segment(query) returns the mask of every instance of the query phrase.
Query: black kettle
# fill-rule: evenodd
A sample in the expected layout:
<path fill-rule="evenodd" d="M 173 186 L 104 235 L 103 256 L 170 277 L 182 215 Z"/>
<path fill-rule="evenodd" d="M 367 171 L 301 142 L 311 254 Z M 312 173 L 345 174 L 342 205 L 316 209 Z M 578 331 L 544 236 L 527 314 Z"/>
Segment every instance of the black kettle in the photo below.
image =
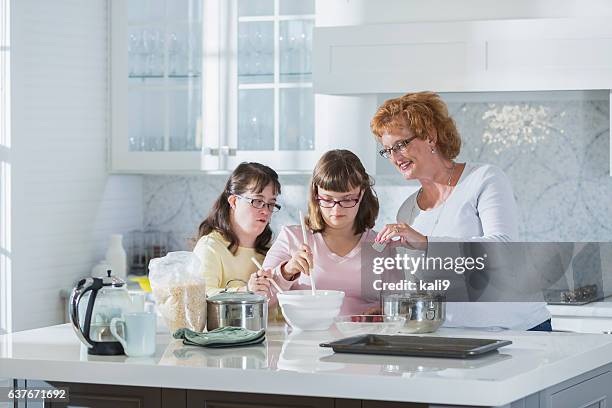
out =
<path fill-rule="evenodd" d="M 125 354 L 122 345 L 112 334 L 110 328 L 110 323 L 112 319 L 130 311 L 131 307 L 131 300 L 124 281 L 112 275 L 109 269 L 106 277 L 81 279 L 72 291 L 69 304 L 69 314 L 72 325 L 80 341 L 88 347 L 88 354 L 95 355 L 116 355 Z M 117 331 L 122 332 L 121 324 Z M 124 332 L 119 335 L 125 336 Z"/>

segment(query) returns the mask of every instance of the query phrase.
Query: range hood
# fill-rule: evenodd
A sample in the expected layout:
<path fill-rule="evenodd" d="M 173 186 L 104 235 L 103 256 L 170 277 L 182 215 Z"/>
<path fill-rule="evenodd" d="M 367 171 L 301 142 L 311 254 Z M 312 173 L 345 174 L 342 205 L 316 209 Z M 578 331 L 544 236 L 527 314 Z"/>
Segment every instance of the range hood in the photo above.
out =
<path fill-rule="evenodd" d="M 606 89 L 612 89 L 612 25 L 609 18 L 584 17 L 580 18 L 457 21 L 449 22 L 420 22 L 332 27 L 316 27 L 314 37 L 314 92 L 325 94 L 403 93 L 408 91 L 431 90 L 438 92 L 525 91 Z"/>

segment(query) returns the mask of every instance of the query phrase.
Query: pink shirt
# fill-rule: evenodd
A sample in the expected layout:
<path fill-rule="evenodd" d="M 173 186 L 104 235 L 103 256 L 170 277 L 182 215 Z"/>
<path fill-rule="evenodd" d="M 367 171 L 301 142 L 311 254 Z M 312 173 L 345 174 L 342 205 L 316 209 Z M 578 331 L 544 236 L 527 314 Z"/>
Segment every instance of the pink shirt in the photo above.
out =
<path fill-rule="evenodd" d="M 317 289 L 332 290 L 339 290 L 346 292 L 341 311 L 341 315 L 352 314 L 361 314 L 370 307 L 379 306 L 379 301 L 368 301 L 362 298 L 361 287 L 361 249 L 362 245 L 371 245 L 376 235 L 373 230 L 365 230 L 358 244 L 346 256 L 339 256 L 330 250 L 325 242 L 321 233 L 307 232 L 308 244 L 313 252 L 315 285 Z M 263 265 L 263 269 L 273 269 L 275 280 L 283 290 L 310 289 L 310 277 L 303 274 L 293 281 L 288 281 L 282 277 L 280 269 L 283 264 L 290 260 L 291 256 L 303 243 L 301 225 L 284 226 L 279 235 L 266 255 Z M 273 295 L 270 303 L 276 303 L 276 299 Z"/>

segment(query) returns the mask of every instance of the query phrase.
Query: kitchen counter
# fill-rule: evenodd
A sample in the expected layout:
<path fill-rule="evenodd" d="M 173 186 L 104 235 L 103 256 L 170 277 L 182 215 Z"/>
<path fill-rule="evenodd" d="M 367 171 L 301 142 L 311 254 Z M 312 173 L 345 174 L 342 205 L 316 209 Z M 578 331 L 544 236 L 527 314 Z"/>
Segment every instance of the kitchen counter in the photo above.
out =
<path fill-rule="evenodd" d="M 599 301 L 597 302 L 593 302 L 582 305 L 573 305 L 569 304 L 565 305 L 548 305 L 547 307 L 553 315 L 584 317 L 593 317 L 612 318 L 612 301 Z"/>
<path fill-rule="evenodd" d="M 166 333 L 157 333 L 157 353 L 151 358 L 131 358 L 123 356 L 89 356 L 79 342 L 70 325 L 61 325 L 0 336 L 0 378 L 37 379 L 48 381 L 139 386 L 308 396 L 480 406 L 502 406 L 612 363 L 612 335 L 505 331 L 491 332 L 456 329 L 442 329 L 433 335 L 440 336 L 490 338 L 511 340 L 514 344 L 501 348 L 500 352 L 469 360 L 365 355 L 334 354 L 332 350 L 317 346 L 321 342 L 344 337 L 336 329 L 320 332 L 293 332 L 286 326 L 273 326 L 268 329 L 267 341 L 261 345 L 239 348 L 213 350 L 183 345 Z"/>
<path fill-rule="evenodd" d="M 557 330 L 587 333 L 597 333 L 612 332 L 612 301 L 605 300 L 581 305 L 549 305 L 547 306 L 552 315 L 552 321 L 553 329 Z"/>

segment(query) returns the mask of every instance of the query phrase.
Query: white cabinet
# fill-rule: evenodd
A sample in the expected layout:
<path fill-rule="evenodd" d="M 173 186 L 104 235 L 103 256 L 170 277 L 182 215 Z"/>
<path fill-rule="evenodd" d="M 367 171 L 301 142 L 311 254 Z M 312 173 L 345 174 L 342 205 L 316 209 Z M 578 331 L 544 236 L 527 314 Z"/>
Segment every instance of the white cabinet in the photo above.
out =
<path fill-rule="evenodd" d="M 314 23 L 314 1 L 260 0 L 111 0 L 111 107 L 112 133 L 110 155 L 112 172 L 188 172 L 204 170 L 217 171 L 231 170 L 241 161 L 259 161 L 281 171 L 291 172 L 310 171 L 326 147 L 324 141 L 314 131 L 314 99 L 311 68 L 312 34 Z"/>
<path fill-rule="evenodd" d="M 111 13 L 111 155 L 111 170 L 116 171 L 148 171 L 191 170 L 200 168 L 202 160 L 201 150 L 204 145 L 202 127 L 202 102 L 203 88 L 201 55 L 203 18 L 202 0 L 187 0 L 172 4 L 163 0 L 140 0 L 120 1 L 110 1 Z"/>
<path fill-rule="evenodd" d="M 422 22 L 317 28 L 315 34 L 314 76 L 316 92 L 334 94 L 388 93 L 427 90 L 439 92 L 515 91 L 612 89 L 612 28 L 608 18 L 592 18 L 457 21 L 453 22 Z"/>
<path fill-rule="evenodd" d="M 281 171 L 311 171 L 326 146 L 321 133 L 315 133 L 314 98 L 312 78 L 312 37 L 315 19 L 314 12 L 314 1 L 305 0 L 295 1 L 280 0 L 256 1 L 242 0 L 237 2 L 237 11 L 229 10 L 236 16 L 229 19 L 229 32 L 234 35 L 229 39 L 230 49 L 235 46 L 236 67 L 229 70 L 237 76 L 230 76 L 229 95 L 235 95 L 228 99 L 226 116 L 228 125 L 229 145 L 236 147 L 235 155 L 227 157 L 228 167 L 232 168 L 241 161 L 256 159 Z"/>

